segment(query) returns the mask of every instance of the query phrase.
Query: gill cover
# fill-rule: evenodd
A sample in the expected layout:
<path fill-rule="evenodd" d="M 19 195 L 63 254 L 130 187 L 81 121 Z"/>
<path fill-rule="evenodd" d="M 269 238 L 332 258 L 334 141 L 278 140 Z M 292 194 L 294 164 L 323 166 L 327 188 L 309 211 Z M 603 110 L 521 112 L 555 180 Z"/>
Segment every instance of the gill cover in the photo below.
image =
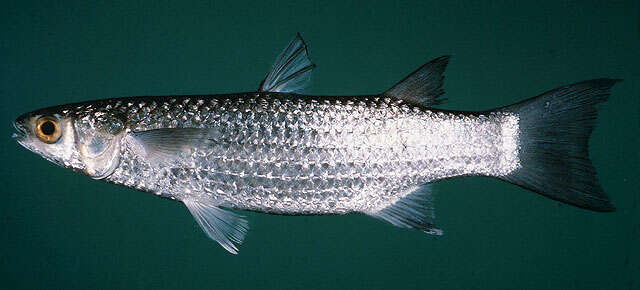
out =
<path fill-rule="evenodd" d="M 96 112 L 89 115 L 77 119 L 75 123 L 76 139 L 77 145 L 81 160 L 84 165 L 85 173 L 95 179 L 102 179 L 112 174 L 119 164 L 120 160 L 120 141 L 123 135 L 124 123 L 120 117 L 114 114 L 102 112 Z"/>

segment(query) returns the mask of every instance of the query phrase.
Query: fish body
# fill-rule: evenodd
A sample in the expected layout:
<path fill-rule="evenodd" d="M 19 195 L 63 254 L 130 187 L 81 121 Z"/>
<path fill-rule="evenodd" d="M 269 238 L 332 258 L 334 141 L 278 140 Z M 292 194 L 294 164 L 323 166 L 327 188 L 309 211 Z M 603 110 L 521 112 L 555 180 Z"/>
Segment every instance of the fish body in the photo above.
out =
<path fill-rule="evenodd" d="M 71 114 L 61 117 L 81 120 L 110 115 L 117 119 L 107 121 L 125 124 L 128 132 L 143 132 L 158 129 L 198 128 L 208 130 L 215 142 L 205 148 L 194 147 L 174 158 L 165 166 L 156 166 L 156 162 L 137 149 L 135 133 L 121 139 L 119 165 L 103 180 L 178 200 L 190 197 L 212 199 L 222 206 L 238 209 L 281 214 L 341 214 L 353 212 L 373 212 L 394 202 L 406 190 L 418 185 L 461 175 L 477 175 L 500 176 L 508 173 L 517 167 L 517 117 L 510 113 L 490 112 L 485 114 L 436 111 L 417 105 L 374 95 L 351 97 L 321 97 L 282 93 L 247 93 L 228 95 L 125 98 L 77 104 L 66 110 Z"/>
<path fill-rule="evenodd" d="M 450 111 L 433 108 L 441 102 L 443 73 L 449 58 L 442 57 L 426 64 L 389 90 L 381 94 L 358 96 L 310 96 L 296 93 L 314 66 L 308 59 L 306 45 L 298 35 L 280 56 L 258 91 L 239 94 L 117 98 L 65 105 L 38 110 L 19 117 L 14 124 L 19 133 L 14 136 L 21 145 L 55 163 L 98 179 L 183 202 L 207 234 L 234 254 L 249 226 L 244 218 L 223 208 L 287 215 L 314 215 L 363 213 L 402 227 L 412 228 L 438 235 L 443 231 L 435 226 L 432 196 L 428 185 L 440 180 L 461 176 L 485 176 L 499 178 L 561 201 L 595 211 L 610 211 L 614 209 L 598 184 L 593 167 L 588 160 L 586 143 L 595 119 L 595 105 L 605 100 L 617 80 L 599 79 L 560 88 L 517 104 L 483 112 Z"/>

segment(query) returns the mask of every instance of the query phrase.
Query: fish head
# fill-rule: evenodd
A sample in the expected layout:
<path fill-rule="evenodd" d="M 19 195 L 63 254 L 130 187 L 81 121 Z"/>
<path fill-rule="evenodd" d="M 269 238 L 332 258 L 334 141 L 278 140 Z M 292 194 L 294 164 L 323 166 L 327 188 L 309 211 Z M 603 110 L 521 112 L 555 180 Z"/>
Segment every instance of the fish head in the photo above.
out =
<path fill-rule="evenodd" d="M 23 147 L 58 165 L 90 176 L 96 179 L 106 178 L 118 167 L 121 153 L 120 142 L 124 133 L 124 123 L 120 117 L 111 113 L 92 110 L 82 110 L 74 111 L 59 107 L 53 107 L 24 114 L 17 118 L 13 124 L 17 132 L 13 134 L 13 138 Z"/>
<path fill-rule="evenodd" d="M 79 155 L 76 149 L 75 136 L 75 131 L 73 127 L 73 121 L 67 116 L 53 112 L 40 112 L 37 111 L 28 113 L 22 115 L 15 120 L 13 124 L 17 132 L 12 137 L 23 147 L 60 166 L 76 169 L 80 169 L 81 165 Z"/>

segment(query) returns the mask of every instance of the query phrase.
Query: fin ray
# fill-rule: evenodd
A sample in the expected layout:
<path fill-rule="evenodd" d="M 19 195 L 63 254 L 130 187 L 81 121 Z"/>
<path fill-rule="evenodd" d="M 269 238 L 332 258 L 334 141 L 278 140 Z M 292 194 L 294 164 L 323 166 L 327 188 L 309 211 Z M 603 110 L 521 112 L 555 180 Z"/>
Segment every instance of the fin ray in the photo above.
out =
<path fill-rule="evenodd" d="M 181 202 L 183 202 L 207 236 L 220 244 L 224 249 L 233 254 L 238 254 L 238 247 L 243 241 L 249 227 L 245 218 L 232 212 L 221 209 L 215 205 L 200 200 L 190 199 L 186 199 Z"/>
<path fill-rule="evenodd" d="M 446 99 L 441 97 L 444 93 L 442 88 L 444 79 L 443 75 L 450 58 L 450 56 L 442 56 L 431 61 L 425 64 L 410 74 L 383 94 L 403 100 L 428 106 L 433 106 L 443 103 Z"/>
<path fill-rule="evenodd" d="M 568 204 L 595 211 L 614 211 L 615 209 L 599 184 L 595 169 L 588 155 L 588 139 L 594 127 L 598 112 L 597 105 L 607 100 L 613 85 L 620 80 L 610 79 L 597 79 L 581 82 L 555 89 L 519 103 L 499 109 L 516 113 L 519 118 L 519 136 L 520 144 L 519 155 L 521 167 L 508 175 L 500 178 L 548 197 Z"/>
<path fill-rule="evenodd" d="M 299 33 L 295 37 L 278 57 L 272 68 L 261 83 L 258 91 L 271 92 L 300 92 L 308 85 L 312 70 L 316 67 L 309 58 L 308 53 L 308 48 L 306 44 Z"/>
<path fill-rule="evenodd" d="M 127 141 L 137 153 L 141 154 L 148 158 L 153 163 L 159 163 L 175 161 L 182 154 L 188 154 L 192 149 L 197 148 L 201 149 L 217 143 L 216 139 L 218 135 L 218 131 L 210 128 L 164 128 L 130 133 L 130 137 Z"/>
<path fill-rule="evenodd" d="M 409 189 L 404 197 L 400 198 L 392 204 L 374 213 L 368 213 L 373 217 L 386 221 L 397 227 L 415 229 L 423 231 L 428 234 L 437 235 L 442 235 L 443 231 L 434 225 L 435 215 L 432 198 L 431 186 L 427 184 L 418 187 L 414 187 Z"/>

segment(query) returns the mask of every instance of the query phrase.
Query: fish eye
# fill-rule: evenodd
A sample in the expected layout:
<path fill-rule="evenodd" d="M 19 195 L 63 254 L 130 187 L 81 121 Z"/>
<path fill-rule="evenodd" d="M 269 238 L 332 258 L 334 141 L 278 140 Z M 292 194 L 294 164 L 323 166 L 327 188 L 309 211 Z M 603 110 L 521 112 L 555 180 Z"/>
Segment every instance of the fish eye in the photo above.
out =
<path fill-rule="evenodd" d="M 35 134 L 39 140 L 45 143 L 50 144 L 57 142 L 61 136 L 61 131 L 59 127 L 58 121 L 56 118 L 49 116 L 44 116 L 37 119 L 35 126 Z"/>

